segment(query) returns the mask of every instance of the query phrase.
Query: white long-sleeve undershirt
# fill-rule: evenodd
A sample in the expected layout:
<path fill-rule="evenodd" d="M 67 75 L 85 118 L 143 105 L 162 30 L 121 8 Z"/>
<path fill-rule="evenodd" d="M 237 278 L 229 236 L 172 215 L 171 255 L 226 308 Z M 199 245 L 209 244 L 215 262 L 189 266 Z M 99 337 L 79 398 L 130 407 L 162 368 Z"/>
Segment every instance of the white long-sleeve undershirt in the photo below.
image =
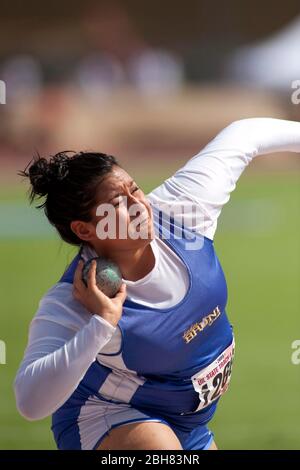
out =
<path fill-rule="evenodd" d="M 93 315 L 85 326 L 76 332 L 72 329 L 49 319 L 42 314 L 35 317 L 31 324 L 28 345 L 14 384 L 17 403 L 17 407 L 21 414 L 29 420 L 41 419 L 51 414 L 65 402 L 76 388 L 90 366 L 95 360 L 98 353 L 110 340 L 116 328 L 97 315 Z M 55 303 L 53 302 L 54 313 L 55 316 Z"/>
<path fill-rule="evenodd" d="M 189 206 L 185 207 L 184 217 L 185 225 L 213 240 L 216 229 L 218 218 L 224 205 L 229 201 L 230 195 L 235 188 L 239 178 L 252 159 L 258 156 L 278 152 L 300 152 L 300 145 L 299 138 L 300 126 L 299 122 L 267 118 L 251 118 L 233 122 L 216 136 L 210 143 L 160 186 L 150 193 L 150 201 L 159 205 L 168 202 L 178 203 L 184 200 L 190 201 L 199 207 L 204 216 L 203 220 L 197 225 L 193 224 L 192 210 L 189 216 L 188 210 Z"/>
<path fill-rule="evenodd" d="M 61 406 L 74 391 L 90 366 L 96 358 L 98 352 L 108 344 L 113 343 L 117 329 L 97 315 L 92 316 L 72 297 L 72 285 L 65 283 L 57 283 L 42 299 L 38 310 L 30 326 L 28 345 L 15 380 L 15 392 L 18 409 L 23 416 L 31 420 L 40 419 L 49 415 Z M 267 118 L 253 118 L 234 122 L 223 130 L 199 153 L 191 159 L 171 177 L 148 195 L 150 202 L 154 204 L 176 203 L 180 197 L 200 206 L 205 216 L 205 223 L 193 227 L 192 217 L 185 213 L 185 222 L 190 221 L 190 228 L 212 239 L 216 230 L 217 220 L 223 207 L 227 202 L 242 172 L 255 156 L 282 151 L 300 152 L 300 123 Z M 177 294 L 182 295 L 186 289 L 186 273 L 182 271 L 182 264 L 176 255 L 166 249 L 160 257 L 160 271 L 156 269 L 135 285 L 129 282 L 128 291 L 139 297 L 141 301 L 150 302 L 149 293 L 157 291 L 166 303 L 172 304 L 173 299 L 169 297 L 171 272 L 177 273 L 178 285 Z"/>

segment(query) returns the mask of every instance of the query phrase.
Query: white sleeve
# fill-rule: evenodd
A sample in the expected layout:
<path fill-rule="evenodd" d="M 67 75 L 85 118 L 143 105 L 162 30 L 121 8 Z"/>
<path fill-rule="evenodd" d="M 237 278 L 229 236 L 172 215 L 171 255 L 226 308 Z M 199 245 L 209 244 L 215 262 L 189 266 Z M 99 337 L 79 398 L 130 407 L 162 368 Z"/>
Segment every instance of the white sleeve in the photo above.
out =
<path fill-rule="evenodd" d="M 95 360 L 98 353 L 110 339 L 116 328 L 98 315 L 93 315 L 88 323 L 81 329 L 77 333 L 73 330 L 54 322 L 37 317 L 32 320 L 29 335 L 29 340 L 24 357 L 17 374 L 14 385 L 17 407 L 20 413 L 29 420 L 41 419 L 51 414 L 61 406 L 71 395 L 76 388 L 90 366 Z"/>
<path fill-rule="evenodd" d="M 184 205 L 184 222 L 186 226 L 207 237 L 213 239 L 217 224 L 217 220 L 224 205 L 228 202 L 231 192 L 235 189 L 237 181 L 245 168 L 256 156 L 283 151 L 300 152 L 300 123 L 291 121 L 268 118 L 251 118 L 234 122 L 223 130 L 199 153 L 191 159 L 171 177 L 148 195 L 149 201 L 159 207 L 168 204 L 175 206 L 181 211 L 184 201 L 188 203 Z M 197 219 L 195 215 L 195 207 L 197 211 Z"/>

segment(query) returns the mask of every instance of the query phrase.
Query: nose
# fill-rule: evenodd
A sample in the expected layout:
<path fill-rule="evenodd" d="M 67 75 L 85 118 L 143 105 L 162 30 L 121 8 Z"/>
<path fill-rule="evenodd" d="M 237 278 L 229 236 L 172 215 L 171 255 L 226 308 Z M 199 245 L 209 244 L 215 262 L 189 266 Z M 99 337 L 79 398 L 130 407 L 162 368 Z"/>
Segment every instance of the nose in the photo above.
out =
<path fill-rule="evenodd" d="M 148 211 L 147 206 L 143 198 L 135 196 L 135 194 L 130 192 L 128 189 L 126 192 L 127 197 L 128 209 L 129 210 L 131 206 L 138 205 L 141 212 L 141 213 L 145 212 L 148 216 Z M 134 212 L 134 213 L 130 215 L 130 218 L 133 219 L 137 217 L 139 215 Z"/>

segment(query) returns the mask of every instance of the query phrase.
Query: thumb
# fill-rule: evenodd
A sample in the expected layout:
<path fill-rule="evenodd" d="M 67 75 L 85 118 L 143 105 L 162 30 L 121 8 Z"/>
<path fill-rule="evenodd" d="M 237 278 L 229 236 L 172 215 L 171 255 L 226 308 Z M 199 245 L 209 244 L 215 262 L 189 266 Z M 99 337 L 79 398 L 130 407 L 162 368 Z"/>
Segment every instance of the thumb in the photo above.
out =
<path fill-rule="evenodd" d="M 122 284 L 119 291 L 116 295 L 115 298 L 120 300 L 122 303 L 123 304 L 126 298 L 127 294 L 127 287 L 125 283 L 122 283 Z"/>

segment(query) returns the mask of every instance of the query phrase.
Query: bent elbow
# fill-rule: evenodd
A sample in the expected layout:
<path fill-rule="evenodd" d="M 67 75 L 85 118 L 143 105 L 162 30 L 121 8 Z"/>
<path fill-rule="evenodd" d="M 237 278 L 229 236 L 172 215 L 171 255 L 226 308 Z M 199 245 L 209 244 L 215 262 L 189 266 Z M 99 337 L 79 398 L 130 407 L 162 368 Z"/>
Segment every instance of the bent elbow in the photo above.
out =
<path fill-rule="evenodd" d="M 39 420 L 43 418 L 32 406 L 32 404 L 27 402 L 28 401 L 21 400 L 17 400 L 17 408 L 21 416 L 25 418 L 26 420 L 30 421 L 34 421 Z"/>
<path fill-rule="evenodd" d="M 30 421 L 34 421 L 42 419 L 46 417 L 41 411 L 38 406 L 33 397 L 33 394 L 30 393 L 30 391 L 26 390 L 21 380 L 17 378 L 14 384 L 14 390 L 16 402 L 16 406 L 18 411 L 26 420 Z"/>

